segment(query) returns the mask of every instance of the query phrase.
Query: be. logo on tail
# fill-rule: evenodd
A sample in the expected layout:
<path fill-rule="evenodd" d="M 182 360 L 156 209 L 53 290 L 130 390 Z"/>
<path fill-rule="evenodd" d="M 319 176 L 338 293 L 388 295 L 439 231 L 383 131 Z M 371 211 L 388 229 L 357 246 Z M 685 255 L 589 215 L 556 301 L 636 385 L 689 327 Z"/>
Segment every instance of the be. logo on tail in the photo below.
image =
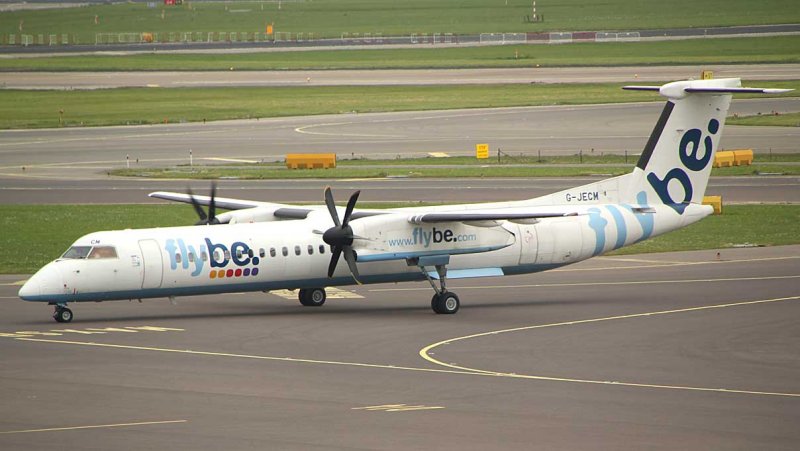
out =
<path fill-rule="evenodd" d="M 718 120 L 712 119 L 708 122 L 707 129 L 709 135 L 703 138 L 703 132 L 696 128 L 686 131 L 683 135 L 679 144 L 678 153 L 680 160 L 684 167 L 690 171 L 697 172 L 704 170 L 711 161 L 713 154 L 713 142 L 710 135 L 714 135 L 719 131 L 720 124 Z M 662 180 L 653 172 L 647 173 L 647 179 L 662 202 L 682 214 L 693 196 L 693 188 L 691 178 L 683 168 L 675 167 L 668 171 Z M 677 201 L 669 194 L 668 184 L 674 180 L 678 181 L 682 187 L 684 194 L 683 200 Z M 702 141 L 703 149 L 699 149 Z"/>

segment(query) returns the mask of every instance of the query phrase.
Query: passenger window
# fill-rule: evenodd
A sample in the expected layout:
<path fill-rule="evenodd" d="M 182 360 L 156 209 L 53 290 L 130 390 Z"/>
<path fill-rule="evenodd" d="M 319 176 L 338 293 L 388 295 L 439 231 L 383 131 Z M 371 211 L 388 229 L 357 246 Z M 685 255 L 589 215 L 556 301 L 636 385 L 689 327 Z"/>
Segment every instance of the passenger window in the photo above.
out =
<path fill-rule="evenodd" d="M 270 255 L 271 257 L 275 257 L 276 255 L 276 249 L 274 248 L 270 248 Z"/>
<path fill-rule="evenodd" d="M 286 247 L 282 247 L 282 255 L 284 256 L 288 256 L 288 248 Z"/>
<path fill-rule="evenodd" d="M 106 259 L 117 258 L 117 254 L 115 248 L 111 246 L 95 246 L 92 250 L 88 257 L 90 259 Z"/>
<path fill-rule="evenodd" d="M 318 249 L 320 254 L 324 254 L 325 252 L 325 246 L 323 245 L 319 245 Z"/>
<path fill-rule="evenodd" d="M 230 251 L 226 250 L 225 249 L 224 254 L 225 259 L 230 260 L 231 258 L 231 256 Z"/>
<path fill-rule="evenodd" d="M 297 245 L 294 247 L 295 255 L 299 256 L 300 254 L 301 256 L 301 249 L 299 245 Z"/>
<path fill-rule="evenodd" d="M 259 256 L 262 258 L 264 258 L 266 254 L 265 250 L 264 248 L 260 248 L 259 251 Z"/>
<path fill-rule="evenodd" d="M 248 252 L 248 257 L 252 258 L 253 256 L 254 258 L 254 251 L 251 249 L 249 249 Z"/>
<path fill-rule="evenodd" d="M 204 251 L 202 252 L 201 253 L 201 260 L 203 261 L 207 261 L 208 257 L 206 252 Z"/>
<path fill-rule="evenodd" d="M 195 257 L 193 252 L 189 252 L 188 257 L 188 261 L 190 262 L 194 262 L 195 258 Z"/>
<path fill-rule="evenodd" d="M 243 256 L 243 253 L 241 249 L 237 249 L 236 254 L 236 258 L 240 260 Z"/>
<path fill-rule="evenodd" d="M 216 249 L 213 253 L 213 258 L 215 262 L 220 262 L 221 260 L 221 252 L 217 250 Z"/>
<path fill-rule="evenodd" d="M 176 263 L 181 263 L 182 259 L 181 260 L 181 255 L 180 253 L 176 253 L 175 255 L 175 259 Z"/>
<path fill-rule="evenodd" d="M 314 251 L 314 249 L 313 245 L 308 245 L 307 247 L 307 251 L 309 255 L 313 255 Z"/>

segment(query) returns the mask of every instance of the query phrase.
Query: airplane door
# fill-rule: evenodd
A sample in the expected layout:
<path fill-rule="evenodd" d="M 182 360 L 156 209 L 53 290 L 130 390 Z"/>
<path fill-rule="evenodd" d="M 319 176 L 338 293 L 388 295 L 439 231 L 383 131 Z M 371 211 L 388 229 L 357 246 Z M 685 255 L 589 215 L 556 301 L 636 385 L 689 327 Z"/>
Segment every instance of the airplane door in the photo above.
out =
<path fill-rule="evenodd" d="M 158 288 L 162 285 L 163 271 L 163 259 L 160 247 L 156 240 L 140 240 L 139 245 L 142 252 L 143 266 L 142 289 L 153 288 Z"/>

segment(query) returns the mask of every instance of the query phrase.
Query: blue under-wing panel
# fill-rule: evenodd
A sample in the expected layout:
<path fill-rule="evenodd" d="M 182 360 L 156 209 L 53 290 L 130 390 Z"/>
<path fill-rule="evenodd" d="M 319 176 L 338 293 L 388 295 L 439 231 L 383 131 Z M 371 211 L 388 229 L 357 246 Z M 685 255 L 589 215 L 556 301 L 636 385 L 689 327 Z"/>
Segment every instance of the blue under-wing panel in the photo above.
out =
<path fill-rule="evenodd" d="M 504 274 L 502 268 L 496 267 L 490 268 L 465 269 L 457 270 L 448 270 L 446 277 L 449 279 L 462 279 L 466 278 L 489 277 L 503 276 Z M 437 271 L 429 271 L 428 273 L 432 279 L 438 280 L 439 278 Z"/>

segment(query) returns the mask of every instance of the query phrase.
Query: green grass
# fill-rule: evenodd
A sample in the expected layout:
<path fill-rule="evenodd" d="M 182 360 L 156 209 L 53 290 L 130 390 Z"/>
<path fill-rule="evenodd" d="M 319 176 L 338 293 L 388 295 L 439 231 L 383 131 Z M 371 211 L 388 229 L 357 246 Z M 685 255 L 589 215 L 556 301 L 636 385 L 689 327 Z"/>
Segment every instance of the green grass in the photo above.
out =
<path fill-rule="evenodd" d="M 91 91 L 0 90 L 0 129 L 59 127 L 59 109 L 64 111 L 63 117 L 65 126 L 94 126 L 213 120 L 328 114 L 333 113 L 408 111 L 442 109 L 607 103 L 662 100 L 655 93 L 622 91 L 618 83 L 603 84 L 499 85 L 390 86 L 219 88 L 127 88 Z M 800 80 L 770 83 L 775 87 L 800 88 Z"/>
<path fill-rule="evenodd" d="M 718 39 L 620 43 L 579 43 L 567 45 L 523 45 L 445 48 L 383 49 L 269 52 L 236 54 L 163 54 L 117 55 L 89 55 L 6 59 L 0 60 L 0 71 L 163 71 L 228 70 L 232 67 L 237 70 L 373 69 L 530 67 L 575 66 L 647 65 L 665 64 L 800 63 L 800 36 L 777 36 L 775 37 Z"/>
<path fill-rule="evenodd" d="M 723 207 L 723 215 L 707 217 L 694 225 L 612 252 L 616 255 L 641 253 L 726 248 L 748 243 L 769 246 L 795 244 L 800 243 L 800 205 L 731 205 Z"/>
<path fill-rule="evenodd" d="M 795 112 L 791 113 L 782 113 L 778 115 L 770 114 L 737 117 L 733 118 L 729 118 L 726 122 L 727 124 L 738 125 L 765 126 L 775 126 L 800 127 L 800 112 Z"/>
<path fill-rule="evenodd" d="M 81 236 L 94 231 L 133 228 L 178 226 L 192 224 L 196 219 L 192 207 L 185 205 L 0 205 L 0 226 L 5 232 L 0 237 L 0 273 L 13 274 L 29 274 L 63 253 L 71 243 Z M 735 244 L 752 243 L 764 245 L 800 244 L 800 236 L 797 225 L 800 221 L 800 205 L 742 205 L 738 206 L 725 206 L 723 215 L 710 217 L 690 227 L 620 250 L 615 253 L 636 253 L 731 247 Z M 365 204 L 363 208 L 385 208 L 387 204 Z M 395 207 L 420 205 L 415 203 L 407 205 L 391 204 Z"/>
<path fill-rule="evenodd" d="M 576 0 L 538 0 L 537 12 L 544 15 L 545 22 L 532 24 L 524 22 L 524 17 L 530 13 L 531 0 L 408 0 L 400 2 L 388 0 L 316 0 L 291 2 L 189 2 L 184 6 L 165 7 L 156 1 L 158 8 L 147 8 L 146 3 L 102 5 L 56 10 L 4 12 L 0 17 L 0 33 L 19 33 L 20 20 L 24 21 L 23 34 L 75 34 L 81 43 L 94 43 L 95 33 L 144 32 L 263 32 L 267 23 L 275 23 L 275 31 L 313 33 L 318 37 L 340 37 L 342 32 L 359 33 L 381 33 L 385 36 L 415 33 L 440 33 L 475 34 L 483 32 L 519 32 L 557 30 L 618 30 L 762 24 L 793 23 L 800 21 L 800 11 L 794 0 L 765 0 L 755 3 L 750 0 L 672 0 L 668 6 L 657 0 L 607 0 L 600 2 Z"/>

